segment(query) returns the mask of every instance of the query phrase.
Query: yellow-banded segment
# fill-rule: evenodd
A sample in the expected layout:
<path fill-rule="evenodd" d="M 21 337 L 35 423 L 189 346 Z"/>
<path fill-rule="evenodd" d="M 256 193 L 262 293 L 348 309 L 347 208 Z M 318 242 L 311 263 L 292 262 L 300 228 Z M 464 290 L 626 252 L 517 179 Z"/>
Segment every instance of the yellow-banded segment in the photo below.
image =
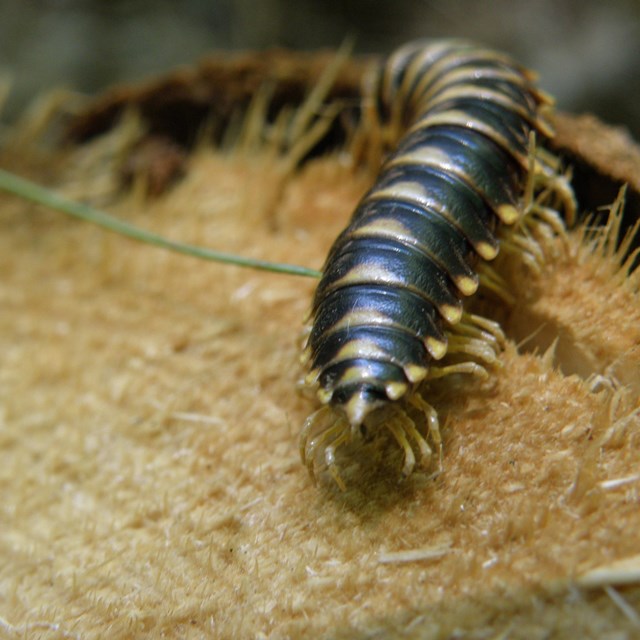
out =
<path fill-rule="evenodd" d="M 400 222 L 392 217 L 386 217 L 384 218 L 377 218 L 363 224 L 355 229 L 352 237 L 356 238 L 361 237 L 370 237 L 387 238 L 409 246 L 416 246 L 426 252 L 427 246 L 418 239 Z"/>
<path fill-rule="evenodd" d="M 472 118 L 462 110 L 454 109 L 433 114 L 428 112 L 415 123 L 408 131 L 408 135 L 424 129 L 440 125 L 452 125 L 478 131 L 493 141 L 514 157 L 525 170 L 528 166 L 528 156 L 525 150 L 514 148 L 509 140 L 492 127 L 480 120 Z"/>
<path fill-rule="evenodd" d="M 365 264 L 357 265 L 351 269 L 343 276 L 327 287 L 326 293 L 332 292 L 341 288 L 358 284 L 385 284 L 389 286 L 399 286 L 400 284 L 397 275 L 385 268 L 380 264 Z M 432 302 L 442 316 L 451 324 L 456 324 L 460 319 L 462 315 L 462 303 L 456 305 L 439 303 L 434 300 Z M 406 286 L 407 290 L 412 291 L 424 297 L 424 292 L 414 287 Z"/>
<path fill-rule="evenodd" d="M 414 165 L 434 168 L 439 171 L 448 172 L 466 184 L 485 199 L 488 205 L 497 212 L 496 208 L 503 205 L 498 202 L 490 202 L 487 195 L 479 184 L 474 183 L 471 176 L 463 170 L 460 166 L 453 162 L 444 150 L 432 145 L 406 152 L 391 159 L 389 167 L 401 167 L 407 165 Z M 414 181 L 396 183 L 380 191 L 394 192 L 397 183 L 410 193 L 419 194 L 427 202 L 430 196 L 427 191 Z M 413 190 L 406 185 L 415 185 Z M 378 190 L 371 194 L 377 196 Z"/>
<path fill-rule="evenodd" d="M 519 115 L 525 121 L 534 127 L 537 119 L 535 115 L 531 110 L 526 108 L 509 96 L 497 90 L 486 87 L 475 87 L 471 84 L 465 84 L 461 83 L 444 88 L 429 100 L 429 109 L 442 104 L 458 99 L 471 97 L 500 105 Z"/>
<path fill-rule="evenodd" d="M 466 174 L 461 173 L 456 165 L 452 162 L 450 157 L 442 150 L 434 146 L 430 146 L 416 149 L 410 152 L 406 152 L 401 155 L 392 158 L 388 164 L 389 168 L 409 164 L 432 167 L 442 171 L 446 171 L 465 178 Z"/>
<path fill-rule="evenodd" d="M 372 283 L 392 285 L 396 282 L 396 278 L 395 274 L 379 264 L 360 264 L 349 270 L 342 278 L 332 284 L 328 291 L 356 284 L 365 283 Z"/>
<path fill-rule="evenodd" d="M 477 67 L 480 61 L 484 64 L 504 65 L 513 68 L 513 63 L 508 57 L 496 52 L 481 49 L 466 43 L 461 42 L 459 47 L 453 47 L 427 68 L 417 64 L 408 69 L 414 73 L 405 73 L 407 78 L 413 76 L 411 80 L 415 82 L 415 71 L 421 71 L 418 84 L 411 93 L 406 92 L 409 97 L 418 96 L 422 97 L 424 90 L 440 78 L 447 78 L 453 69 Z M 427 106 L 423 102 L 416 106 Z M 405 86 L 410 86 L 410 82 L 406 81 Z M 402 92 L 398 98 L 402 99 Z"/>
<path fill-rule="evenodd" d="M 401 223 L 391 217 L 375 219 L 358 227 L 353 233 L 353 237 L 371 237 L 386 238 L 407 246 L 415 247 L 437 264 L 451 276 L 459 291 L 465 296 L 469 296 L 476 292 L 479 285 L 478 279 L 470 268 L 466 267 L 467 273 L 457 275 L 451 274 L 451 266 L 444 263 L 438 254 L 432 251 L 428 244 L 420 239 Z M 460 259 L 457 270 L 461 270 L 467 265 Z"/>
<path fill-rule="evenodd" d="M 392 199 L 403 200 L 425 208 L 430 207 L 436 207 L 442 210 L 442 204 L 427 192 L 423 186 L 416 182 L 407 180 L 395 182 L 392 186 L 379 188 L 371 192 L 367 197 L 365 202 L 386 199 Z"/>
<path fill-rule="evenodd" d="M 360 308 L 355 310 L 350 311 L 328 328 L 324 335 L 327 336 L 335 332 L 353 327 L 365 326 L 374 327 L 387 327 L 389 328 L 403 330 L 405 327 L 377 309 L 373 308 Z"/>
<path fill-rule="evenodd" d="M 386 326 L 393 327 L 400 326 L 385 314 L 374 308 L 365 307 L 353 310 L 347 313 L 330 327 L 331 332 L 355 326 Z"/>
<path fill-rule="evenodd" d="M 464 233 L 458 220 L 453 216 L 451 211 L 446 208 L 441 201 L 430 195 L 420 183 L 408 180 L 395 182 L 390 186 L 377 189 L 369 194 L 363 202 L 368 203 L 388 199 L 403 202 L 423 208 L 432 210 L 460 231 L 460 233 Z M 487 241 L 471 238 L 465 234 L 475 251 L 485 260 L 493 260 L 497 255 L 499 250 L 497 242 L 493 245 Z M 484 237 L 490 237 L 490 232 L 485 230 Z"/>
<path fill-rule="evenodd" d="M 366 367 L 354 365 L 346 369 L 342 374 L 339 379 L 340 384 L 349 385 L 358 382 L 365 382 L 376 381 L 372 376 L 370 372 Z"/>
<path fill-rule="evenodd" d="M 448 87 L 469 84 L 482 80 L 490 80 L 498 83 L 507 84 L 517 88 L 526 96 L 529 89 L 529 84 L 516 70 L 500 67 L 485 67 L 481 68 L 468 66 L 464 66 L 449 71 L 446 75 L 442 75 L 429 84 L 422 80 L 416 88 L 415 93 L 423 106 L 430 104 L 432 97 L 442 90 Z M 535 99 L 531 98 L 533 108 Z"/>
<path fill-rule="evenodd" d="M 323 333 L 323 339 L 328 339 L 331 335 L 352 327 L 364 326 L 373 327 L 378 326 L 405 331 L 407 328 L 375 309 L 359 309 L 346 314 Z M 448 346 L 447 340 L 442 340 L 427 334 L 422 342 L 430 356 L 435 360 L 440 360 L 446 355 Z M 409 368 L 405 367 L 405 372 L 409 381 L 416 382 L 424 378 L 422 365 L 416 365 L 415 370 L 411 364 Z M 316 383 L 319 375 L 319 369 L 314 369 L 305 377 L 305 384 L 312 385 Z M 311 349 L 308 344 L 304 350 L 304 358 L 303 363 L 307 363 L 311 358 Z M 346 350 L 340 350 L 340 356 L 353 355 Z"/>
<path fill-rule="evenodd" d="M 380 348 L 378 344 L 372 340 L 358 339 L 347 340 L 345 345 L 338 351 L 329 364 L 351 359 L 357 359 L 380 360 L 392 358 L 392 354 Z"/>

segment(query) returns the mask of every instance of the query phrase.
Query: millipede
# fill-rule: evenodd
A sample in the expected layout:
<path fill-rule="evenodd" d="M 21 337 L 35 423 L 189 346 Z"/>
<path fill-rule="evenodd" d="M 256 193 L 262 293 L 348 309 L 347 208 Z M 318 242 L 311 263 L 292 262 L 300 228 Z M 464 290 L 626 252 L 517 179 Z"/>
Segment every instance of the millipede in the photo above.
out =
<path fill-rule="evenodd" d="M 463 301 L 483 286 L 509 295 L 490 264 L 500 249 L 536 254 L 535 229 L 540 224 L 561 233 L 564 225 L 560 212 L 571 222 L 575 209 L 572 190 L 557 158 L 542 144 L 554 134 L 545 114 L 553 101 L 535 85 L 535 75 L 503 54 L 460 39 L 412 42 L 391 55 L 367 80 L 363 119 L 390 149 L 374 184 L 358 204 L 349 223 L 330 248 L 310 311 L 311 326 L 302 359 L 310 368 L 304 383 L 315 391 L 322 406 L 306 420 L 300 438 L 300 455 L 314 478 L 316 466 L 323 462 L 339 486 L 344 489 L 335 453 L 349 443 L 387 429 L 403 451 L 402 477 L 408 477 L 419 462 L 426 465 L 432 456 L 432 445 L 442 450 L 437 412 L 420 393 L 422 382 L 460 372 L 486 377 L 498 354 L 504 337 L 498 324 L 463 310 Z"/>

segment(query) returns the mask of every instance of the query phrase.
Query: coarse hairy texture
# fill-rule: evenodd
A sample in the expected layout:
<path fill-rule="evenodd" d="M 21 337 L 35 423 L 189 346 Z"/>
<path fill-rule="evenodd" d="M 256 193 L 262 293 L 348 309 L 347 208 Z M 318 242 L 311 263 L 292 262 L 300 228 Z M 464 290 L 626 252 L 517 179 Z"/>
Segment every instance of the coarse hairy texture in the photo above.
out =
<path fill-rule="evenodd" d="M 0 537 L 0 635 L 10 638 L 250 637 L 557 638 L 633 637 L 637 633 L 640 596 L 638 553 L 640 311 L 637 275 L 629 275 L 613 245 L 616 215 L 601 234 L 576 229 L 564 240 L 551 236 L 544 241 L 544 267 L 537 271 L 504 257 L 503 267 L 519 296 L 514 305 L 493 308 L 508 335 L 501 365 L 488 383 L 434 384 L 430 399 L 440 410 L 445 453 L 444 470 L 434 481 L 419 473 L 398 485 L 399 450 L 369 445 L 354 452 L 344 494 L 330 484 L 318 491 L 299 462 L 296 439 L 311 403 L 291 391 L 300 373 L 296 333 L 311 297 L 314 282 L 211 265 L 142 246 L 0 194 Z M 369 183 L 369 175 L 347 167 L 339 154 L 316 159 L 284 176 L 271 148 L 252 146 L 235 154 L 202 147 L 189 157 L 184 178 L 163 196 L 150 201 L 136 185 L 123 195 L 116 189 L 121 173 L 113 157 L 135 137 L 131 121 L 84 146 L 48 155 L 22 146 L 0 150 L 0 164 L 76 197 L 107 205 L 113 213 L 172 237 L 264 258 L 317 266 Z"/>

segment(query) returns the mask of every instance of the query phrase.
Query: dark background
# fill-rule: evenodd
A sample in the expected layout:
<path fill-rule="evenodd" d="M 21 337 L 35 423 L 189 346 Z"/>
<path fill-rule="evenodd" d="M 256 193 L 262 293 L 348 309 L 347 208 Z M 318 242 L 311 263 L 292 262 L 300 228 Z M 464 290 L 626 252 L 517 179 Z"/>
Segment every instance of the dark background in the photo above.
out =
<path fill-rule="evenodd" d="M 526 65 L 541 72 L 541 86 L 557 97 L 560 109 L 593 112 L 610 123 L 624 124 L 640 139 L 640 0 L 398 0 L 0 0 L 0 77 L 11 77 L 12 91 L 3 113 L 4 120 L 17 117 L 32 97 L 47 88 L 64 85 L 92 94 L 115 82 L 138 80 L 201 57 L 214 50 L 262 49 L 277 46 L 299 49 L 335 48 L 348 36 L 356 37 L 356 52 L 387 52 L 406 41 L 420 37 L 466 36 L 509 52 Z"/>

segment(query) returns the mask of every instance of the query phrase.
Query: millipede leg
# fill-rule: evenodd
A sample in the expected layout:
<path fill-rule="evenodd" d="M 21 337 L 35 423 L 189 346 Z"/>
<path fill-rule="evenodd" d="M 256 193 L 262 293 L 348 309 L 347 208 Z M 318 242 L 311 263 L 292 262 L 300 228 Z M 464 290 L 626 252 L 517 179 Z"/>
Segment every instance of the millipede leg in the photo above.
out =
<path fill-rule="evenodd" d="M 463 315 L 463 320 L 453 327 L 449 329 L 449 335 L 456 335 L 463 337 L 472 338 L 494 344 L 497 348 L 500 344 L 495 336 L 472 324 L 465 321 Z"/>
<path fill-rule="evenodd" d="M 347 424 L 347 429 L 343 428 L 342 432 L 325 448 L 325 463 L 332 477 L 338 486 L 342 491 L 346 491 L 346 485 L 340 475 L 338 466 L 335 460 L 335 453 L 338 448 L 349 440 L 350 436 L 350 431 Z"/>
<path fill-rule="evenodd" d="M 499 323 L 478 315 L 464 312 L 460 323 L 452 329 L 457 333 L 465 333 L 474 337 L 489 341 L 493 341 L 500 345 L 504 345 L 506 339 L 503 331 Z"/>
<path fill-rule="evenodd" d="M 323 406 L 308 417 L 305 422 L 299 438 L 299 450 L 301 459 L 303 464 L 307 464 L 308 453 L 307 449 L 310 435 L 321 419 L 333 414 L 329 406 Z M 324 422 L 328 422 L 325 419 Z M 323 432 L 326 429 L 322 429 Z"/>
<path fill-rule="evenodd" d="M 478 266 L 478 273 L 481 285 L 486 289 L 490 290 L 506 303 L 512 306 L 515 302 L 515 297 L 509 292 L 509 288 L 505 280 L 490 266 L 485 261 Z"/>
<path fill-rule="evenodd" d="M 572 224 L 575 218 L 576 206 L 575 196 L 570 183 L 571 177 L 569 172 L 561 173 L 561 167 L 558 158 L 542 147 L 537 147 L 535 141 L 535 135 L 532 131 L 529 142 L 529 170 L 522 200 L 523 215 L 522 220 L 523 227 L 537 234 L 543 231 L 541 224 L 547 227 L 558 237 L 566 238 L 566 227 L 558 212 L 554 209 L 563 209 L 568 224 Z M 560 202 L 560 206 L 549 206 L 553 199 Z M 523 247 L 524 251 L 531 253 L 527 248 Z M 508 246 L 504 247 L 509 250 Z"/>
<path fill-rule="evenodd" d="M 531 228 L 533 233 L 540 234 L 546 228 L 547 234 L 560 239 L 566 252 L 569 247 L 569 240 L 564 222 L 556 210 L 537 202 L 532 209 L 531 214 L 524 222 Z"/>
<path fill-rule="evenodd" d="M 450 335 L 448 342 L 448 353 L 462 353 L 478 359 L 487 364 L 494 366 L 498 364 L 496 349 L 492 348 L 491 344 L 486 341 L 469 337 L 454 335 Z"/>
<path fill-rule="evenodd" d="M 427 420 L 429 436 L 438 449 L 440 470 L 442 468 L 442 455 L 443 449 L 438 417 L 436 410 L 429 404 L 418 394 L 413 394 L 409 400 L 410 403 L 424 414 Z"/>
<path fill-rule="evenodd" d="M 534 193 L 536 173 L 536 139 L 535 132 L 531 131 L 529 135 L 528 154 L 528 168 L 526 181 L 523 193 L 521 209 L 522 216 L 521 219 L 526 217 L 534 201 Z"/>
<path fill-rule="evenodd" d="M 520 259 L 537 273 L 541 273 L 541 266 L 544 262 L 544 255 L 539 243 L 524 231 L 528 227 L 527 223 L 523 222 L 523 230 L 512 233 L 501 240 L 501 247 L 506 253 L 517 255 Z M 527 221 L 530 217 L 531 216 L 527 216 Z"/>
<path fill-rule="evenodd" d="M 550 207 L 536 203 L 532 210 L 532 214 L 552 229 L 555 234 L 559 236 L 566 236 L 566 228 L 564 223 L 556 210 Z"/>
<path fill-rule="evenodd" d="M 337 438 L 345 429 L 344 420 L 339 420 L 333 425 L 323 431 L 311 440 L 307 448 L 307 466 L 312 465 L 314 461 L 316 450 L 328 441 L 335 436 Z"/>
<path fill-rule="evenodd" d="M 561 169 L 561 163 L 559 158 L 551 152 L 543 147 L 539 146 L 536 149 L 536 159 L 544 168 L 547 173 L 559 173 Z"/>
<path fill-rule="evenodd" d="M 335 424 L 321 431 L 317 436 L 306 443 L 303 461 L 304 461 L 311 476 L 315 482 L 315 473 L 314 468 L 317 449 L 321 447 L 328 441 L 331 442 L 325 448 L 325 460 L 331 451 L 332 460 L 334 460 L 335 449 L 345 442 L 350 438 L 351 431 L 349 426 L 343 418 L 338 418 Z M 334 470 L 331 474 L 334 475 Z"/>
<path fill-rule="evenodd" d="M 576 210 L 577 207 L 574 192 L 570 184 L 568 176 L 556 173 L 538 173 L 536 182 L 541 185 L 543 189 L 547 189 L 555 195 L 559 200 L 561 204 L 560 208 L 564 211 L 568 226 L 575 222 Z"/>
<path fill-rule="evenodd" d="M 411 447 L 406 437 L 404 429 L 397 421 L 397 419 L 393 419 L 386 423 L 387 428 L 389 429 L 400 446 L 403 450 L 404 454 L 404 463 L 402 473 L 404 478 L 408 477 L 411 473 L 415 465 L 415 456 Z"/>
<path fill-rule="evenodd" d="M 475 375 L 482 379 L 487 379 L 489 376 L 487 369 L 475 362 L 464 362 L 440 367 L 432 366 L 426 379 L 434 379 L 444 377 L 453 374 L 463 373 L 466 374 Z"/>
<path fill-rule="evenodd" d="M 416 443 L 420 452 L 420 464 L 423 466 L 428 466 L 428 462 L 432 455 L 432 450 L 426 440 L 419 431 L 411 418 L 405 414 L 401 414 L 399 417 L 402 423 L 402 427 L 407 435 L 413 439 Z"/>

